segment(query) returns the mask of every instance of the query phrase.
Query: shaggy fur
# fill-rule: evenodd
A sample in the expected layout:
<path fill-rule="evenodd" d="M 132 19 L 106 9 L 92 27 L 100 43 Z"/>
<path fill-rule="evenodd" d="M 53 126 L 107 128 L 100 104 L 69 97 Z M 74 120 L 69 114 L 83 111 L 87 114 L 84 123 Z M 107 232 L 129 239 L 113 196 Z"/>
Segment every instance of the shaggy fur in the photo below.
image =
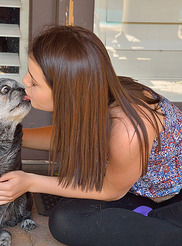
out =
<path fill-rule="evenodd" d="M 20 123 L 30 110 L 31 106 L 22 85 L 18 83 L 14 80 L 8 79 L 0 79 L 0 176 L 7 172 L 15 170 L 19 170 L 22 168 L 21 157 L 22 128 L 22 126 Z M 9 226 L 15 226 L 17 223 L 22 222 L 21 227 L 24 230 L 28 231 L 35 228 L 35 224 L 31 217 L 32 202 L 32 198 L 30 193 L 25 193 L 14 201 L 10 203 L 0 206 L 0 245 L 11 245 L 11 234 L 7 231 L 1 228 Z"/>

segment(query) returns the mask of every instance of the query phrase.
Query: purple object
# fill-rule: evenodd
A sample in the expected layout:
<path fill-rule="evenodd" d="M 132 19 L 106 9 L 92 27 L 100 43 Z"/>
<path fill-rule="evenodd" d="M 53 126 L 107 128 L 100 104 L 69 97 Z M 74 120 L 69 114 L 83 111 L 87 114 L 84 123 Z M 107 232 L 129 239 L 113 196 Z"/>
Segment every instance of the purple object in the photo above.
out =
<path fill-rule="evenodd" d="M 133 211 L 137 213 L 143 214 L 144 216 L 148 216 L 148 213 L 153 209 L 147 206 L 140 206 L 135 209 Z"/>

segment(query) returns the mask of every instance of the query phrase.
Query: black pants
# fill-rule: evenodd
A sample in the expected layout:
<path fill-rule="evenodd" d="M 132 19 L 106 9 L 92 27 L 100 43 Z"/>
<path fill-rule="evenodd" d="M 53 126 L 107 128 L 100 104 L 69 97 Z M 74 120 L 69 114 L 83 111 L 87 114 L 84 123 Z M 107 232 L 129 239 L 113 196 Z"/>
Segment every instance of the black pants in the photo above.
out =
<path fill-rule="evenodd" d="M 129 193 L 120 200 L 112 202 L 107 202 L 94 200 L 61 198 L 59 202 L 52 212 L 49 219 L 49 228 L 54 238 L 63 243 L 70 246 L 182 246 L 182 191 L 180 194 L 169 200 L 158 204 L 147 198 L 139 197 Z M 146 216 L 133 212 L 132 210 L 141 205 L 150 206 L 153 210 Z"/>

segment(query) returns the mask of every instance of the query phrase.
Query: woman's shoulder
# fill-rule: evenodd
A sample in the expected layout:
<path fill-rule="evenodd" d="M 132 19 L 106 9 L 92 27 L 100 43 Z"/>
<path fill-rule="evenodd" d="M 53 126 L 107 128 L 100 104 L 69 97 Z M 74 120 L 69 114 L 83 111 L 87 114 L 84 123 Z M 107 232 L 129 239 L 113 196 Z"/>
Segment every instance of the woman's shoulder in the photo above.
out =
<path fill-rule="evenodd" d="M 118 136 L 122 136 L 121 141 L 125 142 L 126 138 L 129 142 L 133 142 L 131 141 L 133 138 L 135 134 L 136 137 L 136 131 L 130 119 L 129 118 L 121 108 L 120 106 L 115 106 L 114 104 L 114 106 L 110 108 L 110 116 L 112 120 L 112 122 L 111 137 Z M 154 123 L 154 120 L 152 114 L 148 109 L 147 107 L 139 106 L 138 107 L 132 106 L 135 108 L 136 112 L 143 122 L 145 126 L 148 133 L 151 131 L 156 132 L 154 127 L 152 126 L 151 121 Z M 158 110 L 159 114 L 156 118 L 160 130 L 161 129 L 162 131 L 162 126 L 160 126 L 163 121 L 163 117 L 161 109 L 159 108 Z M 155 105 L 151 105 L 150 108 L 155 108 Z M 138 128 L 141 134 L 141 132 L 140 127 L 138 125 Z M 133 120 L 135 121 L 134 117 Z M 148 119 L 150 118 L 151 120 Z"/>
<path fill-rule="evenodd" d="M 133 158 L 138 159 L 136 160 L 140 162 L 140 155 L 139 140 L 134 127 L 131 121 L 119 106 L 115 107 L 110 108 L 110 113 L 112 120 L 112 127 L 110 135 L 110 143 L 109 147 L 112 152 L 117 158 L 126 163 L 133 161 Z M 136 110 L 145 125 L 148 136 L 149 146 L 149 151 L 152 147 L 153 142 L 156 137 L 156 131 L 147 117 L 143 117 L 145 116 L 136 108 Z M 143 111 L 150 117 L 150 113 L 146 108 L 142 108 Z M 160 121 L 163 122 L 162 116 L 160 116 L 161 118 L 159 122 L 158 121 L 159 127 L 162 131 L 162 127 Z M 138 127 L 142 140 L 143 140 L 143 136 L 140 127 Z"/>
<path fill-rule="evenodd" d="M 130 120 L 120 107 L 114 107 L 110 110 L 110 114 L 112 119 L 112 126 L 111 130 L 110 135 L 109 147 L 111 154 L 115 160 L 119 160 L 119 162 L 125 162 L 130 160 L 130 156 L 131 154 L 131 157 L 133 152 L 138 153 L 138 142 L 134 127 L 131 122 Z"/>
<path fill-rule="evenodd" d="M 128 189 L 138 180 L 142 173 L 141 152 L 139 140 L 134 127 L 130 120 L 120 107 L 115 105 L 115 106 L 110 108 L 110 113 L 112 120 L 112 126 L 110 134 L 109 149 L 109 162 L 108 166 L 109 172 L 114 177 L 117 188 L 125 185 Z M 154 128 L 148 120 L 141 114 L 142 119 L 147 131 L 149 142 L 149 149 L 151 149 L 153 141 L 156 137 L 156 132 Z M 138 127 L 142 140 L 143 141 L 142 133 L 140 128 Z M 140 110 L 135 109 L 139 115 L 140 114 Z M 144 111 L 148 112 L 144 107 Z M 125 184 L 121 183 L 124 182 Z"/>
<path fill-rule="evenodd" d="M 116 107 L 111 110 L 111 114 L 113 118 L 112 121 L 112 127 L 110 135 L 109 148 L 109 163 L 107 169 L 108 172 L 111 176 L 109 179 L 110 180 L 112 176 L 112 179 L 116 187 L 124 187 L 129 190 L 134 183 L 138 180 L 141 175 L 142 171 L 140 160 L 140 151 L 137 137 L 135 133 L 135 129 L 127 116 L 123 112 L 119 107 Z"/>

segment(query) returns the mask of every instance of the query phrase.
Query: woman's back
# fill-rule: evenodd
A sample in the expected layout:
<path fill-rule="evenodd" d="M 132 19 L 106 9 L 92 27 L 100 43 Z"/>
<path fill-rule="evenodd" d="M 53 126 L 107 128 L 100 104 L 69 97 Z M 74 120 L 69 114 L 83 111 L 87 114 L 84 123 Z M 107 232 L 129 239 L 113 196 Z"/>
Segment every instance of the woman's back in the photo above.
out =
<path fill-rule="evenodd" d="M 133 193 L 144 196 L 151 197 L 160 197 L 164 196 L 173 195 L 179 193 L 182 186 L 182 113 L 175 105 L 170 102 L 165 98 L 162 98 L 162 100 L 159 104 L 164 115 L 163 120 L 163 129 L 160 134 L 161 145 L 161 149 L 159 150 L 158 142 L 157 138 L 153 141 L 152 149 L 149 156 L 148 169 L 147 174 L 140 178 L 136 183 L 130 190 Z"/>

